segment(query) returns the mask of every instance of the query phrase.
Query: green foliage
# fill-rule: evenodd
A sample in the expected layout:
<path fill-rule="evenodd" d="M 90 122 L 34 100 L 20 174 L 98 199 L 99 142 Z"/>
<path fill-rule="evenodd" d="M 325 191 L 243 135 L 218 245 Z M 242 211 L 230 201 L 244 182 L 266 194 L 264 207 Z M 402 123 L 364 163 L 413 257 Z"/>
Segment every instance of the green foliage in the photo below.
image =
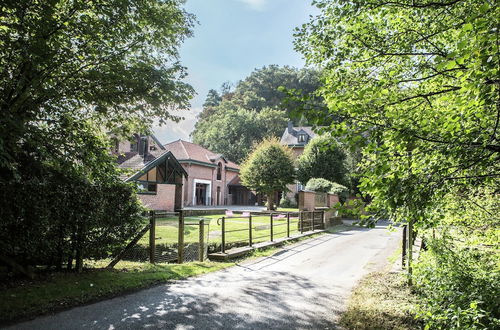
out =
<path fill-rule="evenodd" d="M 66 262 L 70 268 L 74 259 L 109 257 L 109 253 L 124 245 L 143 223 L 140 214 L 143 210 L 135 196 L 131 186 L 119 180 L 93 183 L 80 176 L 54 170 L 45 172 L 43 179 L 36 178 L 26 178 L 21 185 L 15 183 L 4 185 L 1 194 L 2 202 L 10 207 L 2 209 L 2 221 L 0 225 L 0 244 L 2 255 L 12 258 L 21 265 L 45 265 L 60 268 Z"/>
<path fill-rule="evenodd" d="M 436 210 L 436 205 L 448 192 L 456 187 L 463 189 L 491 184 L 498 187 L 500 140 L 498 120 L 500 112 L 499 101 L 498 69 L 500 61 L 498 43 L 500 8 L 498 2 L 483 0 L 436 2 L 429 1 L 413 2 L 405 1 L 377 2 L 362 0 L 319 0 L 314 2 L 322 12 L 308 24 L 297 30 L 295 47 L 306 56 L 307 62 L 327 68 L 323 71 L 324 86 L 319 92 L 325 99 L 328 109 L 305 112 L 307 119 L 349 142 L 351 148 L 360 148 L 363 153 L 361 190 L 373 196 L 373 202 L 395 219 L 401 220 L 411 218 L 419 225 L 425 223 Z"/>
<path fill-rule="evenodd" d="M 326 193 L 330 191 L 333 183 L 331 181 L 321 178 L 311 178 L 307 183 L 305 188 L 308 190 L 318 192 L 322 192 Z"/>
<path fill-rule="evenodd" d="M 312 139 L 306 146 L 303 153 L 297 161 L 297 177 L 300 182 L 307 182 L 312 178 L 321 178 L 344 185 L 349 186 L 350 182 L 349 173 L 346 161 L 346 153 L 342 148 L 338 142 L 334 139 L 325 135 L 319 135 Z"/>
<path fill-rule="evenodd" d="M 224 154 L 228 159 L 238 162 L 242 161 L 249 153 L 254 143 L 256 143 L 268 137 L 274 137 L 280 135 L 287 123 L 284 111 L 269 109 L 264 109 L 258 113 L 240 108 L 231 103 L 223 102 L 218 108 L 216 113 L 208 117 L 199 120 L 192 134 L 193 142 L 197 143 L 207 148 L 212 151 Z"/>
<path fill-rule="evenodd" d="M 243 184 L 248 188 L 267 195 L 269 204 L 267 208 L 272 209 L 273 201 L 273 194 L 278 191 L 287 191 L 287 185 L 293 183 L 295 178 L 295 171 L 292 152 L 289 148 L 281 145 L 277 139 L 267 139 L 257 145 L 241 166 L 240 177 Z"/>
<path fill-rule="evenodd" d="M 185 69 L 178 61 L 178 46 L 191 32 L 194 18 L 182 9 L 182 1 L 132 0 L 88 1 L 84 0 L 61 1 L 11 1 L 2 3 L 2 19 L 0 23 L 0 107 L 2 111 L 0 122 L 0 173 L 2 221 L 1 253 L 22 263 L 60 266 L 72 258 L 104 256 L 126 240 L 137 229 L 139 206 L 133 189 L 119 180 L 115 160 L 108 155 L 110 147 L 108 132 L 129 137 L 131 132 L 148 127 L 157 116 L 162 124 L 169 119 L 178 120 L 169 111 L 174 108 L 186 108 L 194 90 L 183 81 Z"/>
<path fill-rule="evenodd" d="M 497 264 L 499 255 L 485 249 L 456 248 L 452 239 L 450 241 L 442 240 L 429 241 L 430 250 L 421 255 L 421 259 L 414 269 L 415 286 L 423 301 L 420 307 L 419 315 L 425 322 L 428 329 L 494 329 L 500 327 L 500 304 L 498 298 L 500 294 L 500 271 Z"/>
<path fill-rule="evenodd" d="M 280 200 L 279 204 L 280 208 L 295 208 L 297 207 L 297 203 L 294 201 L 290 200 L 287 196 L 283 196 Z"/>
<path fill-rule="evenodd" d="M 340 201 L 343 203 L 346 201 L 349 196 L 349 192 L 350 192 L 348 188 L 344 186 L 334 182 L 332 182 L 331 187 L 329 191 L 329 193 L 335 194 L 339 196 Z"/>
<path fill-rule="evenodd" d="M 316 70 L 306 69 L 300 70 L 286 66 L 282 67 L 273 65 L 254 70 L 249 76 L 238 83 L 233 92 L 226 82 L 220 96 L 216 90 L 210 90 L 208 94 L 202 111 L 192 133 L 193 141 L 215 152 L 222 153 L 230 159 L 237 162 L 241 161 L 248 155 L 254 143 L 258 143 L 267 137 L 280 137 L 286 127 L 290 113 L 298 107 L 298 102 L 284 102 L 287 95 L 280 87 L 296 91 L 307 96 L 319 87 L 319 74 Z"/>

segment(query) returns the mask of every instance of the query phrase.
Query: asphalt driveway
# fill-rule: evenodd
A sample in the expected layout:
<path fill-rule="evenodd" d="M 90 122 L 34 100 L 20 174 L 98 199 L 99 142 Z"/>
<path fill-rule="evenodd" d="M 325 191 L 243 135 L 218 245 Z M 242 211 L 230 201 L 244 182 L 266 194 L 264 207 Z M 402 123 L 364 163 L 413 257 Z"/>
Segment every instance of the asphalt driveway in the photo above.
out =
<path fill-rule="evenodd" d="M 148 328 L 181 329 L 335 329 L 339 313 L 343 310 L 346 298 L 358 280 L 365 274 L 383 265 L 400 243 L 400 230 L 390 233 L 384 226 L 373 229 L 359 229 L 333 234 L 328 234 L 292 245 L 269 257 L 248 261 L 225 270 L 168 284 L 158 286 L 128 295 L 39 318 L 11 327 L 17 329 L 125 329 Z"/>

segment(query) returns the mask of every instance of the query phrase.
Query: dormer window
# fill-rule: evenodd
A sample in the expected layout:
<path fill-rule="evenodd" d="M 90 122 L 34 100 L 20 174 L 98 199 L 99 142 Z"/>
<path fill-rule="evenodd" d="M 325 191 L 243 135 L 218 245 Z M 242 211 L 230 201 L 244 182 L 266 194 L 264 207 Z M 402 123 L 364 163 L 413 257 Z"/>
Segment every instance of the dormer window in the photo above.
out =
<path fill-rule="evenodd" d="M 307 140 L 307 135 L 305 134 L 299 134 L 298 137 L 298 142 L 301 143 L 305 143 Z"/>

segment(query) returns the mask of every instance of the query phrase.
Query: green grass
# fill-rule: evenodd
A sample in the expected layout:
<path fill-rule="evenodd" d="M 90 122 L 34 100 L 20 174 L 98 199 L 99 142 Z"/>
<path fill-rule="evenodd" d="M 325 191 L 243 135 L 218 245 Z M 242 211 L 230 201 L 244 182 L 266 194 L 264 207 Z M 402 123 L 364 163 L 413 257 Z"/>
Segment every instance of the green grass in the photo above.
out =
<path fill-rule="evenodd" d="M 229 218 L 225 217 L 225 227 L 226 233 L 225 237 L 226 243 L 232 243 L 242 241 L 248 241 L 249 237 L 249 225 L 248 218 L 241 218 L 235 217 Z M 177 242 L 178 238 L 178 218 L 172 217 L 158 219 L 155 231 L 156 241 L 157 244 L 172 244 Z M 270 215 L 252 216 L 252 232 L 253 242 L 257 243 L 270 240 Z M 222 222 L 217 220 L 223 216 L 221 215 L 202 216 L 209 225 L 205 227 L 208 232 L 208 243 L 221 243 L 222 239 Z M 286 219 L 277 219 L 275 216 L 273 223 L 274 238 L 281 238 L 286 236 Z M 198 225 L 186 225 L 184 241 L 188 243 L 198 242 L 199 236 Z M 291 219 L 290 230 L 290 235 L 298 234 L 298 219 Z M 139 244 L 146 246 L 149 244 L 149 235 L 146 234 L 140 239 Z M 200 217 L 186 217 L 184 223 L 198 223 Z"/>
<path fill-rule="evenodd" d="M 415 319 L 415 312 L 417 299 L 406 284 L 404 277 L 400 273 L 392 272 L 374 272 L 363 278 L 354 290 L 348 302 L 346 313 L 341 314 L 340 325 L 347 329 L 421 329 L 422 325 Z"/>
<path fill-rule="evenodd" d="M 125 262 L 121 261 L 115 269 L 89 269 L 80 274 L 65 272 L 49 274 L 35 281 L 27 281 L 19 283 L 12 287 L 7 287 L 0 291 L 0 323 L 16 320 L 91 302 L 172 280 L 180 279 L 218 270 L 232 265 L 234 263 L 196 262 L 181 264 L 166 264 L 152 265 L 147 263 Z M 106 265 L 108 261 L 102 261 L 102 265 Z"/>

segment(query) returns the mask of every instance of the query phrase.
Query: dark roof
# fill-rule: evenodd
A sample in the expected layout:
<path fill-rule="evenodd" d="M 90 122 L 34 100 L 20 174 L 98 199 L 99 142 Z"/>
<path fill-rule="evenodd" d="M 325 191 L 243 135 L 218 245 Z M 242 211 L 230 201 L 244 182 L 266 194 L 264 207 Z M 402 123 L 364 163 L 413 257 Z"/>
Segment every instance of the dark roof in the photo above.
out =
<path fill-rule="evenodd" d="M 185 141 L 179 139 L 179 140 L 169 143 L 164 145 L 167 150 L 171 151 L 178 161 L 194 161 L 204 163 L 208 165 L 217 165 L 218 161 L 221 160 L 228 167 L 239 170 L 239 165 L 233 162 L 226 159 L 222 154 L 218 154 L 214 153 L 207 149 L 197 144 Z"/>
<path fill-rule="evenodd" d="M 306 145 L 310 140 L 316 136 L 316 133 L 313 131 L 311 126 L 306 126 L 292 127 L 290 124 L 285 130 L 280 140 L 281 144 L 291 146 Z M 303 142 L 298 142 L 298 135 L 303 134 L 307 135 L 307 139 Z"/>
<path fill-rule="evenodd" d="M 167 157 L 172 157 L 175 162 L 178 166 L 178 170 L 182 172 L 186 177 L 187 174 L 183 167 L 180 165 L 175 157 L 170 151 L 164 150 L 160 150 L 156 151 L 150 151 L 145 157 L 141 155 L 137 152 L 129 152 L 124 154 L 125 160 L 118 164 L 119 168 L 125 169 L 129 169 L 134 174 L 122 174 L 121 178 L 126 181 L 135 179 L 136 177 L 140 176 L 155 166 L 158 162 Z"/>

